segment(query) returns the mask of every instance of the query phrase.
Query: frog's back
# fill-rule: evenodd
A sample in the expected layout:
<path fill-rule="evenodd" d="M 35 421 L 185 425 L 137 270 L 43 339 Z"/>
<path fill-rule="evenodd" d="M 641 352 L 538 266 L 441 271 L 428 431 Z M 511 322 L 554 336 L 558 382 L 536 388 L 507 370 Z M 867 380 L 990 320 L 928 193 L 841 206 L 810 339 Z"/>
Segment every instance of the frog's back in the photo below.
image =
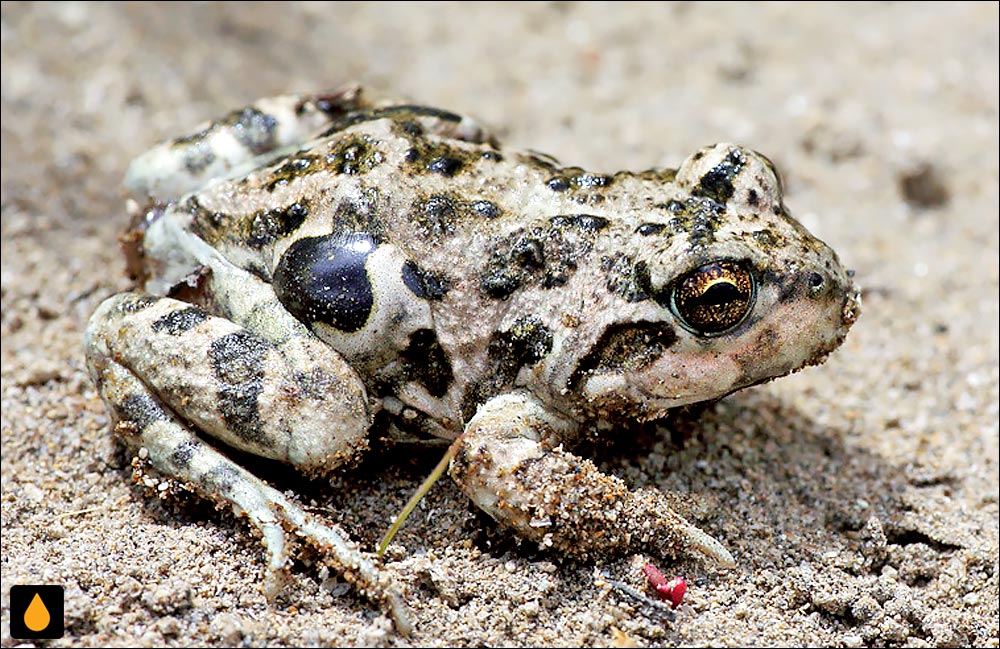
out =
<path fill-rule="evenodd" d="M 642 182 L 628 173 L 614 177 L 558 167 L 551 159 L 538 155 L 498 150 L 492 143 L 433 132 L 422 120 L 435 124 L 446 118 L 460 120 L 459 116 L 423 107 L 397 106 L 353 114 L 299 149 L 241 177 L 222 182 L 182 199 L 174 209 L 191 214 L 191 230 L 230 260 L 270 280 L 287 249 L 301 239 L 329 236 L 349 238 L 364 233 L 378 243 L 398 246 L 413 262 L 422 260 L 461 281 L 464 274 L 482 274 L 489 260 L 474 257 L 501 238 L 537 225 L 596 231 L 622 215 L 614 194 L 628 194 L 636 186 L 608 189 L 619 178 Z M 487 293 L 505 300 L 514 290 L 514 280 L 497 277 L 483 282 Z M 561 279 L 550 276 L 549 285 L 558 285 Z"/>
<path fill-rule="evenodd" d="M 458 431 L 480 403 L 513 387 L 524 386 L 552 407 L 575 415 L 595 402 L 600 416 L 639 397 L 640 416 L 653 416 L 674 405 L 717 396 L 760 379 L 762 373 L 739 358 L 758 359 L 779 336 L 774 326 L 727 355 L 705 349 L 725 342 L 678 323 L 670 291 L 680 277 L 721 259 L 735 262 L 718 270 L 762 277 L 766 271 L 799 283 L 803 261 L 833 269 L 830 250 L 807 235 L 784 210 L 778 178 L 766 158 L 732 145 L 715 145 L 695 154 L 679 169 L 603 175 L 562 167 L 542 155 L 497 149 L 490 137 L 455 114 L 428 108 L 399 105 L 348 112 L 319 136 L 253 170 L 185 196 L 170 208 L 173 217 L 227 260 L 272 285 L 282 305 L 351 363 L 374 393 L 414 417 L 435 421 L 435 435 Z M 685 353 L 726 368 L 725 378 L 682 379 L 677 386 L 654 376 L 655 385 L 621 401 L 626 373 L 646 369 L 658 358 L 682 368 Z M 748 319 L 757 288 L 735 288 L 748 306 L 733 325 Z M 613 378 L 594 382 L 600 398 L 587 394 L 586 380 L 597 373 Z M 766 371 L 779 374 L 804 361 L 796 357 Z M 738 350 L 755 346 L 754 356 Z"/>
<path fill-rule="evenodd" d="M 271 284 L 285 307 L 352 362 L 369 384 L 451 424 L 470 415 L 482 400 L 514 383 L 521 368 L 539 364 L 564 330 L 579 345 L 581 315 L 574 306 L 593 300 L 581 294 L 617 280 L 623 304 L 628 304 L 631 286 L 619 258 L 608 269 L 607 242 L 629 235 L 636 224 L 623 220 L 616 196 L 636 193 L 628 186 L 651 181 L 622 173 L 617 178 L 560 167 L 543 156 L 500 151 L 485 138 L 465 138 L 438 132 L 442 121 L 460 124 L 459 117 L 432 109 L 405 106 L 353 114 L 301 148 L 242 176 L 222 181 L 181 199 L 170 210 L 187 221 L 187 228 L 233 263 Z M 584 272 L 593 265 L 599 277 Z"/>

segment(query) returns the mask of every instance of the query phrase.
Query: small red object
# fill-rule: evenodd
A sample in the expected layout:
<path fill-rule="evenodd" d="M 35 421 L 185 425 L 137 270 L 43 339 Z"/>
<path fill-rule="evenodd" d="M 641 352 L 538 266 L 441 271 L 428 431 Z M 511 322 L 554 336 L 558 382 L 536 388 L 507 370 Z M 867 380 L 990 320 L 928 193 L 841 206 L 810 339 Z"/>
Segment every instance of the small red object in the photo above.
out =
<path fill-rule="evenodd" d="M 667 596 L 674 608 L 675 608 L 681 604 L 687 589 L 686 580 L 680 576 L 676 576 L 665 584 L 667 592 Z"/>
<path fill-rule="evenodd" d="M 667 580 L 658 568 L 651 564 L 645 564 L 643 571 L 650 584 L 656 591 L 659 597 L 664 600 L 669 600 L 674 608 L 681 604 L 687 589 L 686 581 L 683 577 L 677 576 L 669 580 Z"/>

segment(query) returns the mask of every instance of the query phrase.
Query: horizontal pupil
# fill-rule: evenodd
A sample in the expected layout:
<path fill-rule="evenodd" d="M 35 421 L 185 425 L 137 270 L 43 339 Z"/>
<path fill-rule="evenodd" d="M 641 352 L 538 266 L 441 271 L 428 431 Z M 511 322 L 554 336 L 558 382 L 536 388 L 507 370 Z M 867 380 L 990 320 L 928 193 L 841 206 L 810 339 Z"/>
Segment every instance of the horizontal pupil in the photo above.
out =
<path fill-rule="evenodd" d="M 735 301 L 746 300 L 746 296 L 732 283 L 728 281 L 716 282 L 701 294 L 691 299 L 690 304 L 695 307 L 702 306 L 712 306 L 725 305 Z"/>
<path fill-rule="evenodd" d="M 754 276 L 742 263 L 724 260 L 706 264 L 684 276 L 673 286 L 670 295 L 670 308 L 685 328 L 699 336 L 712 336 L 723 333 L 735 327 L 745 319 L 752 309 L 755 291 Z"/>

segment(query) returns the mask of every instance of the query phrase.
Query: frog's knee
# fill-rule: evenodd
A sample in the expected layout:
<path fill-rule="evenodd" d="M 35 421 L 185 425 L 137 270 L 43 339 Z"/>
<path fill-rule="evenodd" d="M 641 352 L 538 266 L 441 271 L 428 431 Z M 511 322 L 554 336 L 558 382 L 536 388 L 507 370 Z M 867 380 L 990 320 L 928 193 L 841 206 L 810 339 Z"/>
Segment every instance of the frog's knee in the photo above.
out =
<path fill-rule="evenodd" d="M 125 292 L 113 295 L 103 300 L 91 315 L 84 332 L 84 347 L 88 362 L 93 363 L 109 356 L 110 352 L 108 344 L 113 334 L 115 323 L 131 314 L 137 313 L 153 305 L 161 298 L 145 294 Z"/>

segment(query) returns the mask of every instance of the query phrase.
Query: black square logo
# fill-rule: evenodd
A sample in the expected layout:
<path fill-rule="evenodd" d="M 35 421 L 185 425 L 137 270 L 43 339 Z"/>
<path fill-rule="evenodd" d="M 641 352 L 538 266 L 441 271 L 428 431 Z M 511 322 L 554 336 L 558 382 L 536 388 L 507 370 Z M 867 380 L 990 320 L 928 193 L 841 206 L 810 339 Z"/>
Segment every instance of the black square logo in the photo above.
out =
<path fill-rule="evenodd" d="M 64 587 L 56 585 L 13 585 L 10 590 L 10 634 L 13 639 L 60 639 L 64 633 Z"/>

